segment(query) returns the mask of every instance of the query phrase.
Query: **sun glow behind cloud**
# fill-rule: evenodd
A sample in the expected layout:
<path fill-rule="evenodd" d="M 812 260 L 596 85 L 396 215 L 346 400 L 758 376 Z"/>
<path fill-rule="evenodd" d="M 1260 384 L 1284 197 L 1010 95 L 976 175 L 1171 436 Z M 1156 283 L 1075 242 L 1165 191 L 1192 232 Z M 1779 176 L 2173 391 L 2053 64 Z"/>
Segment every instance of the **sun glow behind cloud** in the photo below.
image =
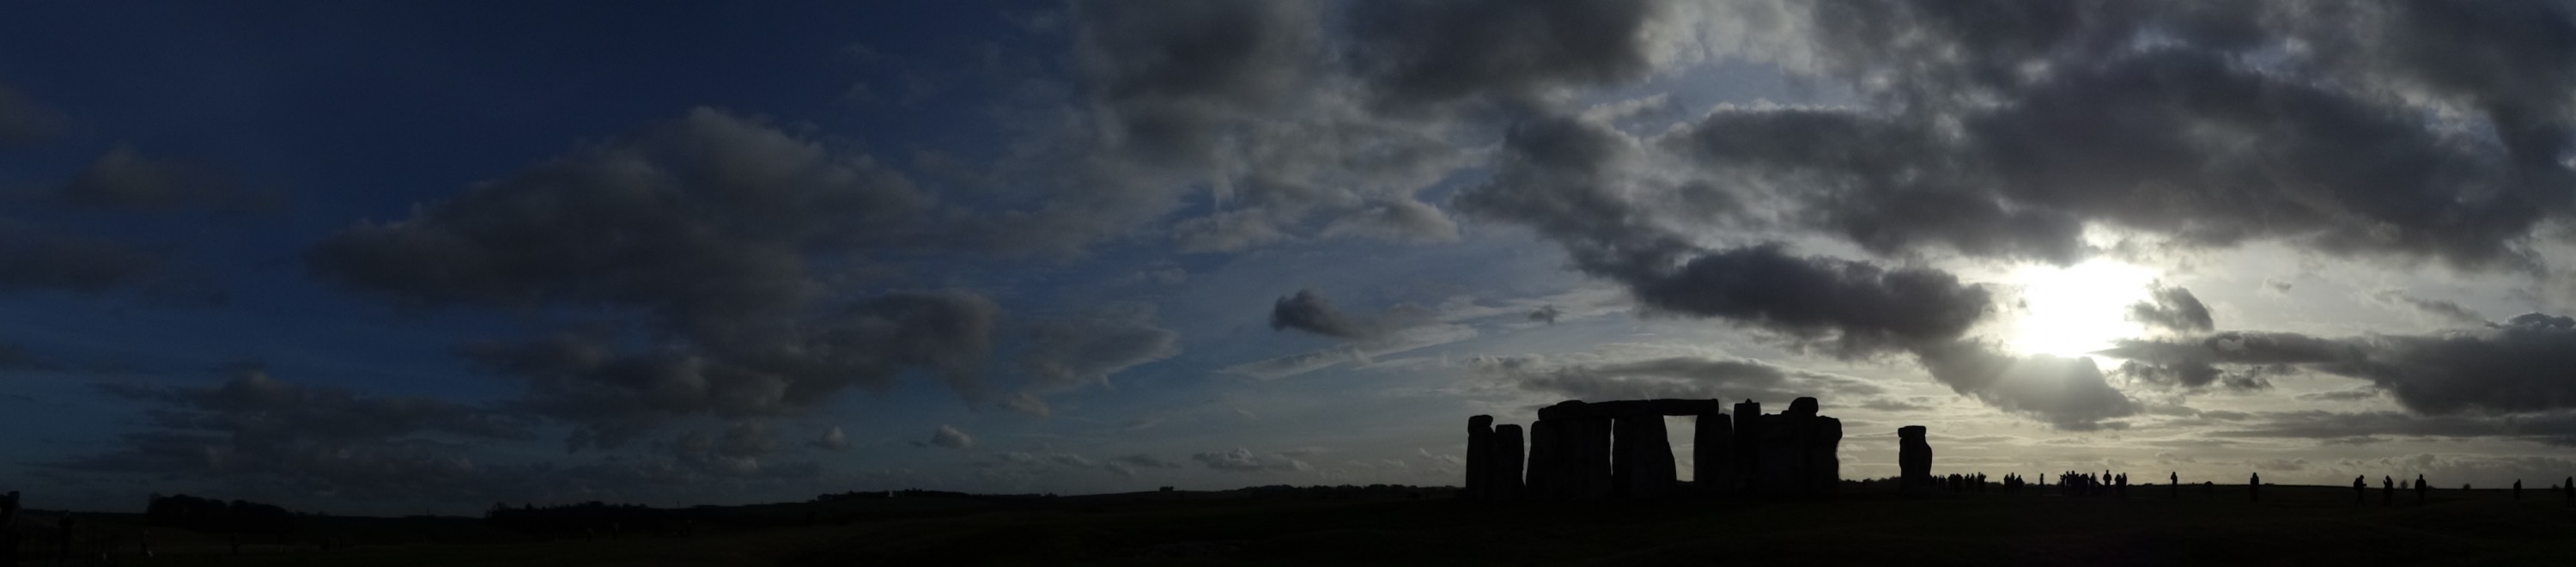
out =
<path fill-rule="evenodd" d="M 2019 353 L 2076 356 L 2112 347 L 2112 340 L 2145 334 L 2145 328 L 2127 317 L 2127 307 L 2146 298 L 2158 274 L 2151 269 L 2108 259 L 2097 258 L 2066 267 L 2038 264 L 2022 266 L 2013 271 L 2006 282 L 2021 289 L 2019 316 L 2008 323 L 2011 349 Z"/>

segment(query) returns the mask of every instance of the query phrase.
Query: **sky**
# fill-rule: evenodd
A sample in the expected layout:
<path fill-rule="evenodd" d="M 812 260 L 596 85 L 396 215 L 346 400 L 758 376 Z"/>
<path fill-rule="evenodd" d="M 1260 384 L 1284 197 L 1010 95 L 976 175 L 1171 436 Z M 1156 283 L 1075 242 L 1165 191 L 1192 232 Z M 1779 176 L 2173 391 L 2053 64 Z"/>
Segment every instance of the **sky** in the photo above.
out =
<path fill-rule="evenodd" d="M 1369 1 L 844 3 L 16 3 L 0 21 L 0 429 L 0 480 L 34 507 L 134 511 L 156 492 L 243 498 L 333 514 L 476 513 L 493 503 L 744 504 L 884 488 L 1063 494 L 1287 484 L 1458 484 L 1468 415 L 1521 424 L 1562 399 L 1817 399 L 1844 424 L 1843 477 L 1894 476 L 1898 426 L 1927 425 L 1941 474 L 2112 470 L 2191 481 L 2343 484 L 2356 475 L 2495 487 L 2576 473 L 2576 7 L 2560 2 Z M 1674 436 L 1685 479 L 1689 436 Z"/>

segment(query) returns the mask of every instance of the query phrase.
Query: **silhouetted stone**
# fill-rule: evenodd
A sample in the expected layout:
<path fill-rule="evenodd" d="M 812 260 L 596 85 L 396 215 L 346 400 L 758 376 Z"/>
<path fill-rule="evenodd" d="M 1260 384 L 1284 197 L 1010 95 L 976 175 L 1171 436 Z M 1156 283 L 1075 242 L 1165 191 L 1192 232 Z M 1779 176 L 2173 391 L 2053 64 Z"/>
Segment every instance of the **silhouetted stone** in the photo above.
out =
<path fill-rule="evenodd" d="M 1524 458 L 1523 431 L 1521 426 L 1516 424 L 1504 424 L 1496 427 L 1489 439 L 1489 479 L 1492 483 L 1488 494 L 1491 499 L 1508 501 L 1518 499 L 1522 496 Z"/>
<path fill-rule="evenodd" d="M 1725 414 L 1700 414 L 1694 418 L 1694 484 L 1697 491 L 1706 494 L 1727 494 L 1736 485 L 1732 465 L 1734 436 L 1730 417 Z"/>
<path fill-rule="evenodd" d="M 2522 483 L 2520 479 L 2516 479 L 2512 486 L 2512 499 L 2516 501 L 2521 500 L 2522 488 Z"/>
<path fill-rule="evenodd" d="M 2429 485 L 2420 473 L 2414 484 L 2414 490 L 2418 505 L 2424 504 L 2430 489 Z"/>
<path fill-rule="evenodd" d="M 1760 476 L 1761 424 L 1764 417 L 1759 403 L 1748 399 L 1732 406 L 1735 457 L 1732 462 L 1735 472 L 1735 478 L 1742 493 L 1750 494 L 1757 490 Z"/>
<path fill-rule="evenodd" d="M 1493 418 L 1489 415 L 1477 415 L 1470 418 L 1466 451 L 1465 482 L 1464 496 L 1470 500 L 1486 500 L 1493 485 L 1490 476 L 1490 455 L 1484 450 L 1491 438 Z"/>
<path fill-rule="evenodd" d="M 1820 409 L 1820 405 L 1817 399 L 1813 397 L 1801 397 L 1794 399 L 1791 405 L 1782 415 L 1804 416 L 1809 417 L 1818 416 Z"/>
<path fill-rule="evenodd" d="M 1530 424 L 1527 470 L 1525 477 L 1524 494 L 1528 499 L 1548 501 L 1565 499 L 1562 483 L 1564 475 L 1561 471 L 1564 451 L 1558 429 L 1563 423 L 1541 420 Z"/>
<path fill-rule="evenodd" d="M 1931 493 L 1932 480 L 1933 451 L 1925 437 L 1928 429 L 1922 425 L 1899 427 L 1900 449 L 1900 492 L 1910 496 L 1920 496 Z"/>
<path fill-rule="evenodd" d="M 2178 472 L 2169 471 L 2170 498 L 2179 500 L 2179 484 Z"/>
<path fill-rule="evenodd" d="M 2249 478 L 2249 501 L 2259 501 L 2259 496 L 2261 484 L 2259 476 L 2259 473 L 2252 473 Z"/>
<path fill-rule="evenodd" d="M 1628 498 L 1647 498 L 1660 497 L 1670 493 L 1675 485 L 1677 473 L 1668 440 L 1667 429 L 1660 415 L 1617 418 L 1611 468 L 1615 494 Z"/>
<path fill-rule="evenodd" d="M 1574 500 L 1597 500 L 1609 498 L 1614 494 L 1612 480 L 1613 420 L 1605 418 L 1568 419 L 1559 434 L 1568 438 L 1559 446 L 1571 449 L 1565 456 L 1566 463 L 1560 470 L 1571 479 L 1566 485 L 1567 494 Z"/>

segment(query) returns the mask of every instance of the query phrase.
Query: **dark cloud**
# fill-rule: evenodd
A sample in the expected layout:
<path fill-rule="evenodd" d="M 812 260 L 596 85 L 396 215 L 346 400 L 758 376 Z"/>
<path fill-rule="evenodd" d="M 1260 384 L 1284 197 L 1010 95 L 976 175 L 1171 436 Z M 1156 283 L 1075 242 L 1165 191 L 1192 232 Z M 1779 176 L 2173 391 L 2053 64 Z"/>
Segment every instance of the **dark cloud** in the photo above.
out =
<path fill-rule="evenodd" d="M 771 431 L 765 422 L 747 421 L 730 424 L 720 432 L 701 430 L 685 433 L 669 443 L 668 448 L 675 462 L 691 468 L 739 473 L 755 472 L 762 468 L 761 459 L 787 447 L 786 442 Z"/>
<path fill-rule="evenodd" d="M 2233 370 L 2223 369 L 2205 362 L 2188 361 L 2169 364 L 2147 364 L 2132 360 L 2123 362 L 2116 372 L 2138 383 L 2163 388 L 2179 388 L 2196 391 L 2204 390 L 2214 385 L 2235 392 L 2250 392 L 2270 389 L 2270 377 L 2291 375 L 2296 372 L 2294 367 L 2286 364 L 2248 365 Z"/>
<path fill-rule="evenodd" d="M 2467 307 L 2456 302 L 2418 297 L 2396 289 L 2380 290 L 2371 296 L 2375 300 L 2387 304 L 2404 306 L 2448 323 L 2466 325 L 2484 325 L 2488 323 L 2487 319 L 2475 310 Z"/>
<path fill-rule="evenodd" d="M 783 416 L 807 410 L 854 386 L 884 392 L 906 371 L 916 369 L 939 378 L 972 403 L 989 398 L 982 377 L 999 308 L 980 296 L 962 292 L 893 294 L 864 301 L 836 313 L 800 317 L 759 336 L 762 340 L 671 346 L 633 353 L 599 336 L 564 335 L 528 343 L 470 345 L 460 352 L 491 370 L 523 379 L 528 388 L 521 405 L 577 425 L 567 445 L 611 447 L 673 419 L 704 414 L 730 420 Z"/>
<path fill-rule="evenodd" d="M 489 488 L 462 446 L 441 439 L 520 440 L 533 438 L 534 421 L 507 411 L 424 398 L 369 396 L 336 388 L 280 382 L 256 367 L 240 369 L 221 385 L 203 388 L 115 384 L 102 386 L 107 393 L 147 404 L 146 430 L 127 434 L 108 449 L 44 465 L 54 469 L 86 473 L 172 475 L 218 479 L 244 486 L 368 498 L 416 498 L 481 491 Z"/>
<path fill-rule="evenodd" d="M 1863 355 L 1955 340 L 1990 310 L 1990 296 L 1982 287 L 1964 284 L 1948 273 L 1924 268 L 1887 269 L 1863 262 L 1788 254 L 1778 243 L 1712 251 L 1693 244 L 1673 230 L 1657 225 L 1647 206 L 1622 196 L 1628 168 L 1641 158 L 1636 141 L 1593 120 L 1552 117 L 1519 124 L 1506 137 L 1501 169 L 1492 181 L 1459 197 L 1458 207 L 1478 216 L 1530 226 L 1565 245 L 1581 271 L 1623 283 L 1649 309 L 1697 316 L 1720 317 L 1813 344 L 1827 345 L 1843 355 Z"/>
<path fill-rule="evenodd" d="M 11 370 L 35 370 L 40 371 L 58 369 L 62 366 L 29 352 L 23 346 L 7 343 L 0 343 L 0 371 Z"/>
<path fill-rule="evenodd" d="M 2222 365 L 2232 367 L 2289 365 L 2308 370 L 2363 379 L 2389 394 L 2409 410 L 2430 415 L 2511 413 L 2576 408 L 2576 382 L 2565 381 L 2562 369 L 2576 365 L 2576 319 L 2530 313 L 2486 328 L 2424 335 L 2377 335 L 2338 339 L 2325 339 L 2290 333 L 2223 332 L 2200 339 L 2126 339 L 2104 354 L 2167 367 Z"/>
<path fill-rule="evenodd" d="M 2385 411 L 2345 412 L 2308 410 L 2257 414 L 2253 423 L 2241 428 L 2207 432 L 2211 436 L 2238 438 L 2276 438 L 2333 440 L 2399 437 L 2456 439 L 2483 438 L 2518 440 L 2576 447 L 2576 415 L 2563 411 L 2496 417 L 2457 416 L 2425 416 Z"/>
<path fill-rule="evenodd" d="M 1020 360 L 1034 390 L 1055 390 L 1096 383 L 1106 385 L 1111 375 L 1135 366 L 1169 358 L 1181 352 L 1177 333 L 1157 325 L 1155 308 L 1149 304 L 1128 304 L 1107 307 L 1069 317 L 1039 321 L 1029 329 L 1030 345 Z"/>
<path fill-rule="evenodd" d="M 1241 447 L 1231 451 L 1193 454 L 1191 458 L 1211 469 L 1234 472 L 1305 472 L 1314 470 L 1311 466 L 1302 461 L 1277 454 L 1257 454 Z"/>
<path fill-rule="evenodd" d="M 1275 330 L 1294 329 L 1331 337 L 1350 339 L 1365 338 L 1375 333 L 1335 307 L 1319 293 L 1309 290 L 1301 290 L 1292 295 L 1281 297 L 1276 301 L 1270 315 L 1270 325 Z"/>
<path fill-rule="evenodd" d="M 611 305 L 646 310 L 668 330 L 706 342 L 724 342 L 820 298 L 836 276 L 823 268 L 866 259 L 867 253 L 917 237 L 931 202 L 908 179 L 862 155 L 842 154 L 753 120 L 702 107 L 678 120 L 575 151 L 449 199 L 418 207 L 409 218 L 391 222 L 360 222 L 315 246 L 305 260 L 323 278 L 409 303 L 519 306 L 558 303 Z"/>
<path fill-rule="evenodd" d="M 1406 112 L 1470 99 L 1502 104 L 1527 104 L 1557 89 L 1614 84 L 1640 79 L 1654 66 L 1647 30 L 1665 6 L 1647 0 L 1610 0 L 1574 3 L 1533 0 L 1482 2 L 1440 0 L 1394 0 L 1357 3 L 1348 17 L 1354 38 L 1346 56 L 1369 83 L 1376 105 Z"/>
<path fill-rule="evenodd" d="M 806 443 L 808 447 L 831 451 L 847 451 L 852 445 L 847 435 L 840 426 L 832 426 L 818 437 Z"/>
<path fill-rule="evenodd" d="M 1546 305 L 1527 314 L 1526 318 L 1531 321 L 1536 321 L 1545 323 L 1550 325 L 1554 325 L 1562 314 L 1562 311 L 1552 305 Z"/>
<path fill-rule="evenodd" d="M 32 146 L 50 140 L 64 129 L 68 121 L 61 112 L 16 90 L 5 84 L 0 84 L 0 148 L 20 148 Z"/>
<path fill-rule="evenodd" d="M 2106 420 L 2136 414 L 2138 404 L 2107 384 L 2091 360 L 2013 356 L 1964 337 L 1968 330 L 1994 311 L 1990 292 L 1944 271 L 1920 267 L 1886 268 L 1864 261 L 1788 254 L 1779 243 L 1715 250 L 1695 245 L 1672 220 L 1657 217 L 1662 197 L 1638 196 L 1657 187 L 1638 176 L 1638 165 L 1652 159 L 1637 141 L 1592 119 L 1540 118 L 1517 125 L 1507 135 L 1498 172 L 1491 181 L 1458 197 L 1459 208 L 1480 217 L 1526 225 L 1565 246 L 1580 271 L 1622 283 L 1649 311 L 1724 319 L 1853 359 L 1900 353 L 1913 354 L 1937 381 L 1995 407 L 2040 418 L 2056 427 L 2079 430 L 2121 426 Z M 1797 154 L 1808 149 L 1762 149 Z"/>
<path fill-rule="evenodd" d="M 1135 454 L 1110 459 L 1111 462 L 1140 468 L 1173 469 L 1185 467 L 1180 463 L 1169 461 L 1147 454 Z"/>
<path fill-rule="evenodd" d="M 2208 331 L 2214 328 L 2214 321 L 2207 307 L 2185 288 L 2159 285 L 2150 291 L 2150 300 L 2139 302 L 2128 307 L 2128 319 L 2147 325 L 2181 332 Z"/>
<path fill-rule="evenodd" d="M 1826 73 L 1850 80 L 1870 109 L 1715 113 L 1701 132 L 1759 143 L 1693 144 L 1691 156 L 1712 171 L 1745 172 L 1780 185 L 1801 209 L 1877 252 L 1938 243 L 1973 255 L 2050 257 L 2081 248 L 2075 223 L 2099 223 L 2161 235 L 2185 245 L 2226 245 L 2275 239 L 2339 255 L 2440 260 L 2470 268 L 2527 265 L 2526 236 L 2543 221 L 2569 213 L 2568 168 L 2559 162 L 2571 139 L 2566 90 L 2576 85 L 2567 45 L 2576 42 L 2576 27 L 2562 4 L 1979 3 L 1852 1 L 1812 5 L 1809 24 Z M 1967 208 L 2008 237 L 1959 238 L 1941 214 L 1909 219 L 1879 213 L 1913 198 Z M 2492 137 L 2454 134 L 2484 128 Z"/>
<path fill-rule="evenodd" d="M 63 203 L 84 207 L 138 210 L 167 210 L 185 207 L 232 212 L 258 212 L 276 209 L 284 203 L 284 195 L 273 189 L 254 188 L 240 182 L 219 168 L 200 162 L 143 155 L 129 146 L 120 146 L 103 155 L 55 193 L 54 198 Z"/>
<path fill-rule="evenodd" d="M 1177 333 L 1156 325 L 1154 308 L 1140 304 L 1106 309 L 1079 317 L 1045 321 L 1032 326 L 1030 352 L 1023 359 L 1032 375 L 1043 384 L 1075 384 L 1106 381 L 1109 375 L 1134 366 L 1171 357 L 1180 352 Z"/>
<path fill-rule="evenodd" d="M 800 411 L 854 384 L 882 390 L 907 369 L 920 369 L 945 381 L 971 403 L 989 396 L 981 377 L 1000 308 L 978 295 L 962 292 L 904 293 L 848 300 L 852 275 L 880 254 L 921 249 L 933 203 L 904 176 L 864 155 L 842 153 L 754 120 L 700 108 L 677 120 L 584 148 L 418 209 L 406 220 L 355 225 L 314 247 L 305 259 L 323 278 L 409 304 L 525 307 L 555 305 L 608 306 L 642 314 L 659 341 L 642 350 L 599 338 L 565 337 L 518 345 L 479 345 L 465 350 L 476 361 L 527 380 L 530 407 L 579 424 L 572 445 L 613 445 L 674 417 L 705 413 L 736 420 Z"/>
<path fill-rule="evenodd" d="M 1672 398 L 1683 399 L 1746 399 L 1784 401 L 1812 395 L 1827 400 L 1859 400 L 1882 394 L 1882 388 L 1854 378 L 1779 366 L 1754 360 L 1679 356 L 1608 362 L 1595 357 L 1579 356 L 1556 362 L 1537 355 L 1477 358 L 1472 364 L 1479 372 L 1526 390 L 1564 396 L 1569 399 L 1607 400 Z"/>
<path fill-rule="evenodd" d="M 1377 119 L 1351 102 L 1358 95 L 1325 31 L 1325 4 L 1185 1 L 1078 2 L 1071 11 L 1076 99 L 1064 105 L 1081 110 L 1048 117 L 1066 125 L 1044 150 L 1001 164 L 1034 186 L 1064 186 L 1031 205 L 985 219 L 982 235 L 1008 250 L 1069 250 L 1102 238 L 1122 236 L 1180 210 L 1184 196 L 1201 191 L 1212 193 L 1214 210 L 1176 219 L 1168 233 L 1184 251 L 1233 251 L 1311 236 L 1357 236 L 1412 241 L 1456 239 L 1456 227 L 1436 208 L 1420 202 L 1413 194 L 1458 166 L 1464 153 L 1440 136 L 1437 125 Z"/>
<path fill-rule="evenodd" d="M 972 447 L 974 443 L 973 437 L 950 426 L 942 425 L 932 435 L 930 443 L 935 446 L 951 449 L 963 449 Z"/>
<path fill-rule="evenodd" d="M 0 293 L 54 290 L 93 294 L 124 288 L 144 287 L 159 282 L 166 274 L 167 261 L 162 254 L 144 250 L 118 240 L 82 235 L 0 218 Z"/>

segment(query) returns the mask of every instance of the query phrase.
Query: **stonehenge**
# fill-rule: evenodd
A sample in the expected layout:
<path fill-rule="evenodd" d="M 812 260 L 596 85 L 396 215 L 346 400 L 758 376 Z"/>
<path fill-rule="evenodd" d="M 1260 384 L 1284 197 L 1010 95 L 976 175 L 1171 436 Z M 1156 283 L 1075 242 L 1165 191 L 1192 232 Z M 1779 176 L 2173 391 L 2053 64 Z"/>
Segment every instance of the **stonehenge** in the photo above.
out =
<path fill-rule="evenodd" d="M 1730 405 L 1720 400 L 1655 399 L 1594 402 L 1571 400 L 1539 409 L 1537 421 L 1529 425 L 1525 450 L 1520 425 L 1494 426 L 1490 415 L 1470 418 L 1465 498 L 1487 501 L 1515 500 L 1578 501 L 1661 498 L 1678 494 L 1682 488 L 1665 417 L 1693 416 L 1693 491 L 1700 494 L 1748 494 L 1819 499 L 1833 495 L 1840 484 L 1838 450 L 1842 436 L 1841 421 L 1821 414 L 1815 398 L 1798 398 L 1781 414 L 1761 415 L 1759 404 L 1750 400 Z"/>
<path fill-rule="evenodd" d="M 1900 427 L 1898 431 L 1900 450 L 1900 491 L 1909 496 L 1920 496 L 1935 492 L 1935 483 L 1931 474 L 1933 451 L 1925 438 L 1927 427 L 1915 425 Z"/>

